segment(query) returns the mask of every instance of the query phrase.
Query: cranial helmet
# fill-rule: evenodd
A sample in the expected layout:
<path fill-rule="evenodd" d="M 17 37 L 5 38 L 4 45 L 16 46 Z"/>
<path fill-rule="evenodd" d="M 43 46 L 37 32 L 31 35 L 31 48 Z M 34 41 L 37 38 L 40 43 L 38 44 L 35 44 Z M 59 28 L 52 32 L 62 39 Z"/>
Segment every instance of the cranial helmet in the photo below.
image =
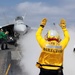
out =
<path fill-rule="evenodd" d="M 60 37 L 57 31 L 53 30 L 49 30 L 46 35 L 46 37 L 45 35 L 46 40 L 50 41 L 51 40 L 55 40 L 59 41 L 60 39 Z"/>

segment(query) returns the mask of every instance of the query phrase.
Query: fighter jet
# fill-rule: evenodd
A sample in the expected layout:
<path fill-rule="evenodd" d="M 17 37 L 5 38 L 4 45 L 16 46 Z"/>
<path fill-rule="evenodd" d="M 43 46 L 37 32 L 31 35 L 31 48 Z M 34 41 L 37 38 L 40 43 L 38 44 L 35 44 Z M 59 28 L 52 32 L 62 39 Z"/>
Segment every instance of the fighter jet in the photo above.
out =
<path fill-rule="evenodd" d="M 25 34 L 28 30 L 30 27 L 29 26 L 24 24 L 23 17 L 22 16 L 18 16 L 17 18 L 16 16 L 14 27 L 14 31 L 18 32 L 20 34 Z"/>
<path fill-rule="evenodd" d="M 17 46 L 17 41 L 20 37 L 21 36 L 25 34 L 29 31 L 30 27 L 29 26 L 24 24 L 24 18 L 21 16 L 17 16 L 15 19 L 14 23 L 4 25 L 1 27 L 0 28 L 3 29 L 4 32 L 8 31 L 9 32 L 8 37 L 8 41 L 7 39 L 8 44 L 12 45 Z"/>

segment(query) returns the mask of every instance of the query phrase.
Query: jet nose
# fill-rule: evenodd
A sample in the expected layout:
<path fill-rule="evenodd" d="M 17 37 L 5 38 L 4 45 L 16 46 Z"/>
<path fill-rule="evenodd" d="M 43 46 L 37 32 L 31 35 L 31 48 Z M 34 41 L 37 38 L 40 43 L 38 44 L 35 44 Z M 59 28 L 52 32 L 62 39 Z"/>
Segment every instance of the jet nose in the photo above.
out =
<path fill-rule="evenodd" d="M 26 30 L 26 26 L 24 25 L 20 25 L 22 24 L 18 25 L 14 25 L 14 30 L 18 32 L 24 32 Z"/>

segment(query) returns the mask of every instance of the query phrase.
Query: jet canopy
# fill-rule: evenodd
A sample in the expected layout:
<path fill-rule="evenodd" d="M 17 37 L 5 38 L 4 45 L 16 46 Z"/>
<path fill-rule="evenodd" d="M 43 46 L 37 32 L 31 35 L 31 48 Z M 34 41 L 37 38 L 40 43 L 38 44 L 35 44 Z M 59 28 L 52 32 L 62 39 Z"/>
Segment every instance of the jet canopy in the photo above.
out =
<path fill-rule="evenodd" d="M 19 20 L 23 20 L 23 17 L 21 16 L 19 16 L 15 18 L 15 21 Z"/>

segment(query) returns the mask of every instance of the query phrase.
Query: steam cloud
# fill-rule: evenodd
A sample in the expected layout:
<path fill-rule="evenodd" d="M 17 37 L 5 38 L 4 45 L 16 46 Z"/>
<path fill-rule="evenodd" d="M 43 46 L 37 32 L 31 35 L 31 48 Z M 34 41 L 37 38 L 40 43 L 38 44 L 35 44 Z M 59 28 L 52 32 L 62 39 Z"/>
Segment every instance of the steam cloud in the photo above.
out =
<path fill-rule="evenodd" d="M 21 46 L 22 57 L 21 60 L 20 65 L 22 69 L 24 74 L 22 75 L 38 75 L 39 74 L 39 70 L 36 66 L 36 62 L 38 61 L 39 54 L 40 56 L 41 49 L 36 40 L 35 35 L 36 30 L 33 30 L 31 31 L 25 35 L 24 36 L 21 40 L 20 38 Z M 73 28 L 69 28 L 71 29 L 68 29 L 70 34 L 70 41 L 64 52 L 64 65 L 63 63 L 64 69 L 64 75 L 75 75 L 75 68 L 74 70 L 75 66 L 75 52 L 74 54 L 73 49 L 75 42 L 75 31 L 74 33 Z M 61 35 L 60 33 L 61 36 L 64 34 L 61 32 L 61 29 L 60 32 L 61 33 L 62 33 Z M 44 33 L 45 35 L 45 30 Z"/>

